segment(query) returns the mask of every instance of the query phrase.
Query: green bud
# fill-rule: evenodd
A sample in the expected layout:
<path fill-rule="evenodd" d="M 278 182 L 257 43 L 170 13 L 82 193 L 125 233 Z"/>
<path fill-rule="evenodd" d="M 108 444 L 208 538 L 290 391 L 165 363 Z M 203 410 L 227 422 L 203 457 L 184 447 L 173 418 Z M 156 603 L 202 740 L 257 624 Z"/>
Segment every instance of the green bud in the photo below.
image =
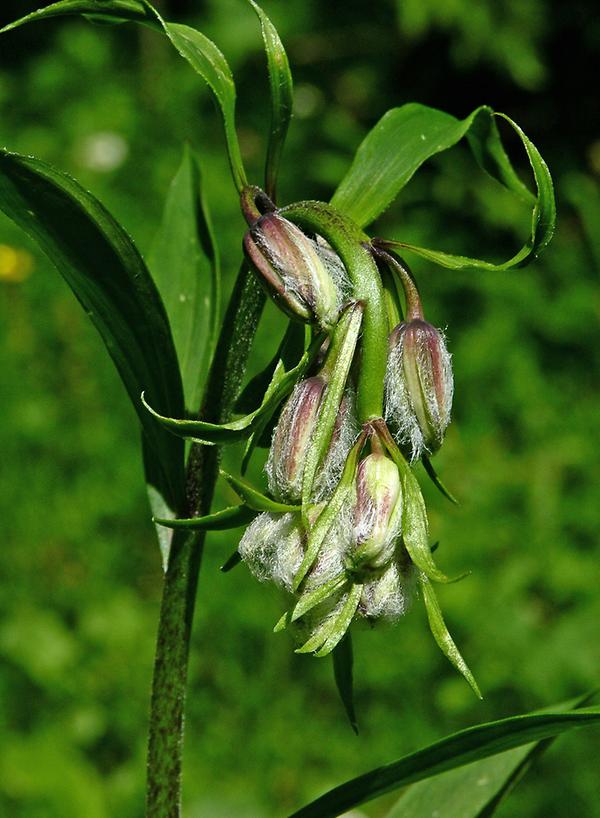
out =
<path fill-rule="evenodd" d="M 424 452 L 435 453 L 441 446 L 450 417 L 453 394 L 453 378 L 450 355 L 447 350 L 442 332 L 421 318 L 417 318 L 397 325 L 390 337 L 390 348 L 386 376 L 386 417 L 398 444 L 412 460 L 418 459 Z"/>
<path fill-rule="evenodd" d="M 259 218 L 246 233 L 243 244 L 246 256 L 257 272 L 268 293 L 282 310 L 292 317 L 308 323 L 316 323 L 325 329 L 333 328 L 343 302 L 343 266 L 339 260 L 334 264 L 330 257 L 333 251 L 306 236 L 296 225 L 275 213 L 267 213 Z"/>

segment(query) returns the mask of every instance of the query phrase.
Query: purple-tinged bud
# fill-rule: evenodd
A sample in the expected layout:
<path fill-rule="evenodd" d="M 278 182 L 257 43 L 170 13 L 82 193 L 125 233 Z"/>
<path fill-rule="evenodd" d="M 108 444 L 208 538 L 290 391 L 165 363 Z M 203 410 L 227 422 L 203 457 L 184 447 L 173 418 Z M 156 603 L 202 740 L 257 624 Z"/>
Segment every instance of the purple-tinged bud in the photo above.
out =
<path fill-rule="evenodd" d="M 390 564 L 394 557 L 401 532 L 402 518 L 402 486 L 399 471 L 394 462 L 382 452 L 374 451 L 359 463 L 356 478 L 356 501 L 354 509 L 354 541 L 353 552 L 350 556 L 351 561 L 356 568 L 380 569 Z"/>
<path fill-rule="evenodd" d="M 398 445 L 415 461 L 425 452 L 435 453 L 441 446 L 450 418 L 453 393 L 453 378 L 450 355 L 447 350 L 443 334 L 423 319 L 417 318 L 398 325 L 391 334 L 385 386 L 386 416 Z"/>
<path fill-rule="evenodd" d="M 277 305 L 289 315 L 309 323 L 317 323 L 325 329 L 331 328 L 336 322 L 343 298 L 342 289 L 336 280 L 338 273 L 325 254 L 329 251 L 320 247 L 291 222 L 275 213 L 269 213 L 260 217 L 245 235 L 243 245 L 247 257 L 260 276 L 261 281 Z"/>
<path fill-rule="evenodd" d="M 297 384 L 284 407 L 273 435 L 267 466 L 269 489 L 273 496 L 286 502 L 295 503 L 301 500 L 304 471 L 307 454 L 312 444 L 319 417 L 322 401 L 326 387 L 326 380 L 320 376 L 313 376 Z M 339 409 L 328 450 L 315 483 L 315 499 L 320 500 L 327 496 L 334 488 L 346 458 L 356 436 L 356 424 L 353 392 L 348 391 L 343 398 Z"/>

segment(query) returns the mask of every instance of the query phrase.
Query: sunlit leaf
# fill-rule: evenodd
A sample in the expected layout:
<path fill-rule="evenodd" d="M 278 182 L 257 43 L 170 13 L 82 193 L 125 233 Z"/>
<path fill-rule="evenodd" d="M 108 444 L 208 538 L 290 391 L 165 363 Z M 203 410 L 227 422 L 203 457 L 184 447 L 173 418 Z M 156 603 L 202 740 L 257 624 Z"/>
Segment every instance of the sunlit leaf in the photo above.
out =
<path fill-rule="evenodd" d="M 192 151 L 186 147 L 178 170 L 172 182 L 166 202 L 161 226 L 155 238 L 149 255 L 148 262 L 154 280 L 160 292 L 172 327 L 175 346 L 178 356 L 188 412 L 197 412 L 200 406 L 201 394 L 216 341 L 220 288 L 218 251 L 213 237 L 211 224 L 203 198 L 200 171 Z"/>
<path fill-rule="evenodd" d="M 369 224 L 386 209 L 422 164 L 431 157 L 454 146 L 457 142 L 466 137 L 480 166 L 513 193 L 533 206 L 530 236 L 521 249 L 507 261 L 499 264 L 417 247 L 401 241 L 385 243 L 389 247 L 396 247 L 416 253 L 438 264 L 454 269 L 473 267 L 495 270 L 524 266 L 548 244 L 554 232 L 556 213 L 552 180 L 547 167 L 539 152 L 520 127 L 504 114 L 496 113 L 486 105 L 478 108 L 462 121 L 444 112 L 415 103 L 411 103 L 387 112 L 368 134 L 358 149 L 352 165 L 333 196 L 332 203 L 362 226 Z M 503 147 L 495 122 L 496 116 L 505 119 L 517 133 L 526 151 L 534 176 L 537 191 L 534 197 L 518 177 Z"/>
<path fill-rule="evenodd" d="M 550 738 L 573 728 L 600 722 L 600 707 L 587 707 L 568 712 L 546 712 L 516 716 L 471 727 L 446 737 L 418 751 L 389 764 L 380 767 L 340 785 L 291 815 L 290 818 L 333 818 L 379 796 L 445 771 L 533 742 Z"/>

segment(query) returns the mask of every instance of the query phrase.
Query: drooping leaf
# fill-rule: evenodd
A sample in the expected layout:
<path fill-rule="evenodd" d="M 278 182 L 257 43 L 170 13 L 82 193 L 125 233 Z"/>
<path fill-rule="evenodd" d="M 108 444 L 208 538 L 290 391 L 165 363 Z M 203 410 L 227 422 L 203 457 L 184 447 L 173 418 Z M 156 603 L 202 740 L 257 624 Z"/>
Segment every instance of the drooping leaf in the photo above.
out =
<path fill-rule="evenodd" d="M 334 649 L 332 653 L 334 673 L 334 677 L 340 697 L 349 721 L 354 733 L 358 735 L 358 723 L 354 704 L 353 681 L 353 654 L 352 639 L 350 631 L 347 631 L 344 637 Z"/>
<path fill-rule="evenodd" d="M 554 737 L 512 749 L 441 774 L 411 785 L 384 818 L 419 818 L 434 814 L 439 818 L 489 818 L 533 763 L 553 743 Z M 587 694 L 551 708 L 555 712 L 566 712 L 580 707 L 593 697 Z"/>
<path fill-rule="evenodd" d="M 416 752 L 357 777 L 331 790 L 311 803 L 292 814 L 289 818 L 333 818 L 379 796 L 410 784 L 481 759 L 533 742 L 553 737 L 573 728 L 600 722 L 600 707 L 586 707 L 566 713 L 553 711 L 515 716 L 471 727 L 446 737 Z"/>
<path fill-rule="evenodd" d="M 216 341 L 219 312 L 220 278 L 218 251 L 213 235 L 209 216 L 203 196 L 200 169 L 190 148 L 186 145 L 180 166 L 172 182 L 165 205 L 162 223 L 151 248 L 148 263 L 169 317 L 183 381 L 186 407 L 190 412 L 197 412 L 200 406 L 201 394 Z"/>
<path fill-rule="evenodd" d="M 206 445 L 233 443 L 246 438 L 253 432 L 261 418 L 266 415 L 270 417 L 280 402 L 292 390 L 295 383 L 304 373 L 314 358 L 322 342 L 323 337 L 319 336 L 304 354 L 297 366 L 284 374 L 279 380 L 275 389 L 267 396 L 256 410 L 241 418 L 222 424 L 218 424 L 195 420 L 178 419 L 162 415 L 153 408 L 142 395 L 142 401 L 151 415 L 157 419 L 164 427 L 178 436 Z"/>
<path fill-rule="evenodd" d="M 221 475 L 248 507 L 257 511 L 276 513 L 283 513 L 299 511 L 301 506 L 294 506 L 278 502 L 264 495 L 244 480 L 236 477 L 221 470 Z"/>
<path fill-rule="evenodd" d="M 24 17 L 4 27 L 0 33 L 7 32 L 23 24 L 51 17 L 76 14 L 91 15 L 111 21 L 117 20 L 141 22 L 164 32 L 180 55 L 184 57 L 209 86 L 220 108 L 223 120 L 229 160 L 235 185 L 240 192 L 247 182 L 235 126 L 235 111 L 236 91 L 232 73 L 224 56 L 215 44 L 202 33 L 186 25 L 165 22 L 155 8 L 145 0 L 61 0 Z"/>
<path fill-rule="evenodd" d="M 465 136 L 479 165 L 495 179 L 533 207 L 530 236 L 521 249 L 506 262 L 498 264 L 421 248 L 402 242 L 385 242 L 388 247 L 397 247 L 417 253 L 438 264 L 454 269 L 477 267 L 493 270 L 501 270 L 525 265 L 549 243 L 554 231 L 556 216 L 552 179 L 545 163 L 538 151 L 519 126 L 508 117 L 485 106 L 478 108 L 462 121 L 444 112 L 418 104 L 411 103 L 387 112 L 366 137 L 358 149 L 352 165 L 333 196 L 332 203 L 362 226 L 367 225 L 385 210 L 422 164 L 432 156 L 452 147 Z M 495 117 L 501 117 L 509 123 L 521 140 L 532 168 L 537 190 L 536 197 L 532 195 L 520 180 L 504 149 L 495 122 Z"/>
<path fill-rule="evenodd" d="M 239 505 L 226 508 L 210 514 L 200 517 L 169 519 L 154 517 L 154 521 L 157 525 L 172 529 L 201 530 L 225 530 L 234 529 L 247 524 L 259 513 L 245 505 Z"/>
<path fill-rule="evenodd" d="M 287 55 L 276 29 L 265 13 L 254 0 L 248 0 L 260 20 L 261 28 L 268 66 L 271 100 L 271 119 L 265 171 L 265 189 L 268 196 L 275 202 L 277 178 L 281 156 L 292 113 L 293 101 L 293 83 Z"/>
<path fill-rule="evenodd" d="M 146 472 L 156 510 L 163 516 L 176 512 L 183 496 L 183 446 L 150 417 L 141 404 L 139 395 L 144 389 L 157 406 L 168 412 L 179 412 L 183 407 L 183 393 L 176 355 L 166 314 L 158 292 L 139 253 L 129 236 L 96 199 L 71 178 L 37 159 L 0 151 L 0 208 L 36 241 L 68 283 L 99 332 L 117 368 L 142 425 Z M 163 549 L 169 546 L 163 539 Z"/>
<path fill-rule="evenodd" d="M 477 697 L 481 700 L 482 696 L 474 677 L 463 658 L 450 634 L 444 621 L 440 606 L 430 581 L 425 575 L 421 574 L 419 578 L 419 585 L 421 589 L 429 623 L 432 634 L 439 648 L 454 667 L 460 672 L 471 687 Z"/>

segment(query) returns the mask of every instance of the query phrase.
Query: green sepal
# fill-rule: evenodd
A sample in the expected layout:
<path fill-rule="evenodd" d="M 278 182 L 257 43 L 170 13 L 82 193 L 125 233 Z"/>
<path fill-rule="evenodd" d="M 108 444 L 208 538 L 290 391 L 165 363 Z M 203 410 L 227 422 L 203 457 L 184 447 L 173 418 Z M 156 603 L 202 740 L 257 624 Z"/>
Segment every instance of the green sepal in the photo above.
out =
<path fill-rule="evenodd" d="M 366 439 L 366 432 L 363 431 L 349 453 L 340 479 L 328 503 L 314 523 L 310 527 L 306 550 L 303 560 L 294 579 L 292 590 L 296 592 L 316 559 L 325 538 L 335 519 L 341 510 L 344 503 L 351 493 L 357 465 L 357 461 Z"/>
<path fill-rule="evenodd" d="M 326 360 L 321 372 L 327 383 L 325 394 L 319 407 L 319 418 L 315 433 L 306 457 L 302 482 L 302 505 L 307 508 L 312 496 L 314 482 L 318 467 L 322 463 L 329 448 L 333 432 L 353 358 L 362 322 L 363 309 L 361 304 L 353 303 L 344 312 L 335 328 Z"/>
<path fill-rule="evenodd" d="M 226 561 L 220 568 L 221 573 L 226 573 L 230 571 L 239 564 L 243 560 L 238 550 L 236 549 L 230 556 Z"/>
<path fill-rule="evenodd" d="M 258 511 L 246 505 L 239 505 L 226 508 L 205 516 L 188 518 L 170 519 L 153 518 L 153 523 L 172 529 L 201 530 L 222 530 L 235 529 L 248 523 L 257 516 Z"/>
<path fill-rule="evenodd" d="M 339 643 L 347 632 L 357 610 L 359 605 L 363 589 L 363 585 L 357 583 L 352 586 L 344 603 L 339 614 L 335 617 L 333 626 L 327 638 L 324 643 L 315 653 L 316 657 L 321 658 L 330 654 Z"/>
<path fill-rule="evenodd" d="M 432 586 L 427 577 L 421 574 L 419 578 L 419 582 L 422 592 L 430 628 L 433 636 L 440 649 L 451 663 L 463 676 L 479 699 L 483 698 L 476 681 L 453 640 L 444 621 L 440 606 Z"/>
<path fill-rule="evenodd" d="M 438 475 L 430 459 L 427 455 L 423 455 L 421 459 L 424 469 L 432 482 L 444 497 L 446 497 L 452 504 L 459 505 L 458 501 L 441 480 Z"/>
<path fill-rule="evenodd" d="M 297 366 L 281 377 L 273 390 L 257 409 L 244 417 L 222 424 L 218 424 L 197 420 L 178 419 L 162 416 L 151 407 L 142 395 L 142 401 L 147 410 L 166 428 L 175 435 L 204 445 L 225 444 L 234 443 L 249 437 L 257 427 L 260 420 L 266 415 L 270 417 L 280 403 L 291 391 L 296 382 L 301 378 L 316 354 L 322 342 L 322 336 L 319 336 L 304 354 Z"/>
<path fill-rule="evenodd" d="M 226 472 L 221 469 L 220 474 L 244 502 L 248 508 L 261 512 L 279 513 L 296 512 L 300 511 L 301 507 L 278 502 L 268 497 L 257 490 L 247 482 Z"/>
<path fill-rule="evenodd" d="M 438 569 L 433 559 L 429 541 L 427 514 L 425 505 L 419 485 L 409 465 L 392 438 L 385 421 L 380 419 L 373 422 L 373 426 L 398 468 L 403 489 L 402 536 L 403 542 L 412 562 L 431 580 L 441 583 L 451 583 L 463 578 L 465 573 L 451 579 Z"/>
<path fill-rule="evenodd" d="M 304 592 L 291 612 L 290 618 L 290 622 L 294 622 L 325 600 L 341 589 L 348 579 L 346 572 L 342 572 L 313 590 Z"/>
<path fill-rule="evenodd" d="M 273 628 L 273 633 L 277 633 L 282 631 L 286 628 L 290 621 L 290 612 L 286 611 L 280 618 L 277 622 Z"/>

